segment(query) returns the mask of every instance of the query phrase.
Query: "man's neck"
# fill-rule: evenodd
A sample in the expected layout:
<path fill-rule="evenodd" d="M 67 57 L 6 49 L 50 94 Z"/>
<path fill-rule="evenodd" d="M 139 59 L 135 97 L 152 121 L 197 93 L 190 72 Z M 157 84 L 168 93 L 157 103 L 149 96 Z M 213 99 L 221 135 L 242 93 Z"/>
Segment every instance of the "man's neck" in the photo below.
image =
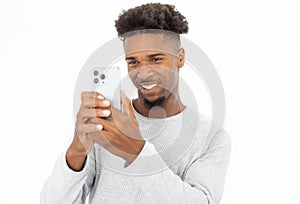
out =
<path fill-rule="evenodd" d="M 133 105 L 136 111 L 142 115 L 146 117 L 155 118 L 164 118 L 173 116 L 177 114 L 178 114 L 184 110 L 186 106 L 184 106 L 180 100 L 179 96 L 175 97 L 174 95 L 170 95 L 164 102 L 161 106 L 150 107 L 146 104 L 145 103 L 143 98 L 134 99 L 133 101 Z"/>

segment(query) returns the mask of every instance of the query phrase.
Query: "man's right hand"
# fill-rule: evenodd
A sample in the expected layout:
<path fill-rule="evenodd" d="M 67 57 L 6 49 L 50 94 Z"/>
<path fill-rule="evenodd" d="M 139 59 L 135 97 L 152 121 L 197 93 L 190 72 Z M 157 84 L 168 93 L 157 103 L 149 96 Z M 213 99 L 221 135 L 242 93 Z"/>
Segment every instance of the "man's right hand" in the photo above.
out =
<path fill-rule="evenodd" d="M 76 127 L 73 140 L 70 146 L 67 151 L 66 156 L 67 163 L 70 168 L 75 171 L 78 171 L 82 170 L 84 162 L 88 154 L 89 154 L 93 147 L 94 142 L 88 138 L 88 133 L 94 133 L 102 131 L 102 126 L 89 123 L 89 120 L 94 121 L 98 117 L 109 117 L 111 112 L 110 106 L 110 102 L 108 100 L 104 100 L 104 97 L 98 93 L 94 92 L 82 92 L 81 97 L 82 103 L 79 111 L 77 115 Z"/>

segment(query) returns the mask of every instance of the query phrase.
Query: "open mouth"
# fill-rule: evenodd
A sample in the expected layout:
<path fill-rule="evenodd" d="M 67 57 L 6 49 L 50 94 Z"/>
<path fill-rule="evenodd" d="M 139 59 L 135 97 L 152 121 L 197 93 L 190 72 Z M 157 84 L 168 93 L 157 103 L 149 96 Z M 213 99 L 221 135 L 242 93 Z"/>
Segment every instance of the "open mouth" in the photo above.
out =
<path fill-rule="evenodd" d="M 153 89 L 157 84 L 155 83 L 151 84 L 149 84 L 145 85 L 147 84 L 141 85 L 142 88 L 149 90 Z"/>
<path fill-rule="evenodd" d="M 140 90 L 141 90 L 143 94 L 150 95 L 155 94 L 155 92 L 156 88 L 160 85 L 159 84 L 158 82 L 155 82 L 151 81 L 153 82 L 139 83 Z"/>

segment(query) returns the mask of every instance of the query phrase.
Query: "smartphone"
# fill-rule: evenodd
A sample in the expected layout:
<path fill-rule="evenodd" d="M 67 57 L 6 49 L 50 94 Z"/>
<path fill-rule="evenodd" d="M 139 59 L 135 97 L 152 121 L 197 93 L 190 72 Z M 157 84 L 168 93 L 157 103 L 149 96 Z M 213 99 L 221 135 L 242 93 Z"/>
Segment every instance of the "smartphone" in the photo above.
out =
<path fill-rule="evenodd" d="M 122 109 L 120 97 L 120 93 L 121 85 L 120 87 L 121 81 L 121 75 L 120 68 L 118 67 L 96 67 L 92 69 L 92 75 L 91 80 L 92 78 L 92 91 L 98 92 L 99 93 L 105 97 L 103 98 L 110 100 L 111 104 L 112 107 L 120 111 L 122 111 Z"/>

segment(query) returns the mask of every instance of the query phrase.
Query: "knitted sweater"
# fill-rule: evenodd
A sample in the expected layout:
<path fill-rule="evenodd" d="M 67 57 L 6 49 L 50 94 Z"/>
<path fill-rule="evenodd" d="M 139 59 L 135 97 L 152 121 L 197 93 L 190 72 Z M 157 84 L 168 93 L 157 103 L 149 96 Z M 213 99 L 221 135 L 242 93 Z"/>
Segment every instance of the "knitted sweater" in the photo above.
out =
<path fill-rule="evenodd" d="M 60 157 L 55 165 L 52 173 L 46 182 L 41 193 L 41 204 L 83 204 L 87 202 L 92 204 L 107 203 L 153 203 L 157 204 L 162 203 L 188 203 L 211 204 L 218 204 L 221 198 L 224 186 L 226 173 L 230 155 L 231 143 L 229 136 L 223 129 L 198 113 L 187 107 L 184 111 L 174 116 L 162 119 L 156 118 L 147 118 L 135 112 L 141 133 L 146 142 L 138 157 L 129 165 L 123 159 L 112 154 L 97 144 L 95 144 L 93 149 L 88 156 L 83 170 L 79 172 L 72 171 L 67 165 L 64 152 Z"/>

